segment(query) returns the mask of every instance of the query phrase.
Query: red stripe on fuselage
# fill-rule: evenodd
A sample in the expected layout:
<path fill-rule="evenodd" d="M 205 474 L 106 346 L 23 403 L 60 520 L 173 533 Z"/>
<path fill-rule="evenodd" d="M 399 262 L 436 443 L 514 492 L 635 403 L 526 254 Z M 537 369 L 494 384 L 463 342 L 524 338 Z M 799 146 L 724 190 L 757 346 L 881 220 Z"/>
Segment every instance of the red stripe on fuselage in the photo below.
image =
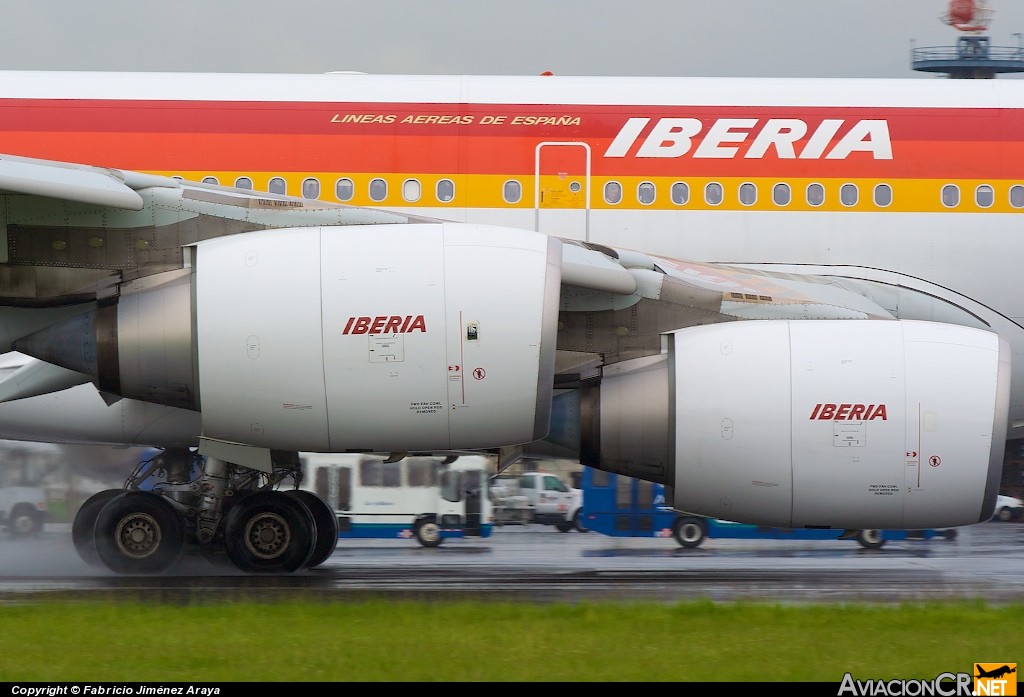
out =
<path fill-rule="evenodd" d="M 479 138 L 461 148 L 456 136 L 332 138 L 323 136 L 227 134 L 154 133 L 16 133 L 0 131 L 0 152 L 134 170 L 171 171 L 313 172 L 384 173 L 396 172 L 454 174 L 458 173 L 528 175 L 534 170 L 535 139 Z M 728 176 L 924 178 L 962 179 L 966 174 L 973 178 L 1019 179 L 1020 162 L 1024 160 L 1024 144 L 970 143 L 894 143 L 894 158 L 880 163 L 860 157 L 842 161 L 812 160 L 745 159 L 695 160 L 684 158 L 659 160 L 628 158 L 592 160 L 593 176 Z M 934 148 L 943 148 L 942 162 L 936 162 Z M 590 143 L 597 150 L 601 143 Z"/>
<path fill-rule="evenodd" d="M 1018 178 L 1024 146 L 1016 140 L 1024 129 L 1024 110 L 981 109 L 710 107 L 444 104 L 252 102 L 0 99 L 0 152 L 130 169 L 166 171 L 388 172 L 499 174 L 532 174 L 537 142 L 587 140 L 592 150 L 592 173 L 597 176 L 723 176 L 947 178 Z M 811 133 L 823 119 L 844 119 L 838 138 L 860 119 L 885 119 L 892 142 L 892 160 L 876 160 L 868 152 L 854 152 L 840 160 L 779 158 L 772 148 L 760 159 L 743 157 L 753 138 L 735 144 L 735 157 L 694 159 L 692 150 L 676 158 L 635 157 L 640 144 L 660 118 L 697 118 L 704 123 L 703 135 L 716 119 L 800 118 Z M 624 157 L 603 158 L 604 152 L 629 118 L 650 118 Z M 472 124 L 402 124 L 403 117 L 471 115 Z M 579 125 L 513 125 L 516 116 L 579 117 Z M 393 116 L 393 123 L 342 123 L 345 114 Z"/>
<path fill-rule="evenodd" d="M 385 127 L 392 134 L 432 135 L 449 126 L 464 134 L 515 135 L 564 134 L 567 128 L 581 137 L 614 137 L 629 117 L 651 118 L 648 131 L 657 119 L 691 117 L 709 123 L 720 118 L 803 119 L 812 130 L 825 119 L 844 119 L 848 124 L 865 119 L 885 119 L 894 140 L 946 141 L 954 136 L 957 140 L 1016 141 L 1024 127 L 1024 110 L 1002 109 L 821 107 L 746 107 L 611 105 L 539 105 L 265 102 L 0 99 L 0 130 L 77 131 L 228 133 L 271 133 L 304 134 L 328 133 L 373 134 Z M 468 125 L 400 123 L 402 117 L 421 114 L 473 116 L 474 122 Z M 581 116 L 580 126 L 513 125 L 516 116 L 563 116 Z M 343 114 L 395 114 L 395 123 L 341 123 L 331 119 Z M 482 124 L 484 116 L 504 117 L 503 124 Z"/>

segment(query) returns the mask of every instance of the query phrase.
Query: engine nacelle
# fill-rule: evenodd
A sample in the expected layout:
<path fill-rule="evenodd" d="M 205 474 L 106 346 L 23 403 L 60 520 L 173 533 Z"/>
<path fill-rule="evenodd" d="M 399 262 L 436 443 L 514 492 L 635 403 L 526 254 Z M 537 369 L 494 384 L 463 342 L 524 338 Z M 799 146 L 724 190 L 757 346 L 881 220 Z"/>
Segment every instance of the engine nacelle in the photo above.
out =
<path fill-rule="evenodd" d="M 203 437 L 282 450 L 320 451 L 418 451 L 482 448 L 531 442 L 546 435 L 549 423 L 559 300 L 561 250 L 558 240 L 535 232 L 478 225 L 439 223 L 266 230 L 211 239 L 197 244 L 193 268 L 125 285 L 118 301 L 18 341 L 19 351 L 95 377 L 101 390 L 140 400 L 201 411 Z"/>
<path fill-rule="evenodd" d="M 668 353 L 607 366 L 598 391 L 583 392 L 589 413 L 599 400 L 599 427 L 582 430 L 581 453 L 600 453 L 590 465 L 671 486 L 676 509 L 712 517 L 777 527 L 882 528 L 905 529 L 958 526 L 985 521 L 991 516 L 1000 480 L 1008 410 L 1009 346 L 998 334 L 926 321 L 751 321 L 726 323 L 681 330 L 668 336 Z"/>

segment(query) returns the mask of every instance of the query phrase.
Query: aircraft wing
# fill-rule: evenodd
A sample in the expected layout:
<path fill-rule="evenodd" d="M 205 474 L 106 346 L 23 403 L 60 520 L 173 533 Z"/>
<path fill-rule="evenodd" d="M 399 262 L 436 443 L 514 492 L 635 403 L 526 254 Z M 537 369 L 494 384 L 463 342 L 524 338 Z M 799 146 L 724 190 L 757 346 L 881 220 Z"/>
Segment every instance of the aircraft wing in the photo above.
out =
<path fill-rule="evenodd" d="M 11 347 L 18 341 L 22 349 L 57 363 L 34 359 L 0 382 L 0 403 L 60 390 L 95 380 L 96 357 L 73 361 L 54 357 L 52 337 L 44 328 L 68 322 L 133 285 L 188 267 L 187 247 L 214 238 L 276 228 L 304 228 L 429 223 L 429 219 L 376 210 L 87 165 L 0 155 L 0 191 L 7 213 L 6 278 L 0 285 L 0 305 L 5 322 L 0 327 L 0 345 Z M 592 361 L 599 353 L 604 364 L 656 351 L 660 331 L 738 319 L 845 319 L 890 318 L 894 316 L 859 289 L 844 287 L 831 279 L 805 274 L 785 274 L 653 257 L 640 252 L 564 240 L 560 246 L 560 309 L 568 317 L 590 317 L 595 310 L 609 317 L 625 312 L 656 316 L 641 347 L 632 342 L 625 351 L 611 345 L 617 338 L 615 333 L 569 358 L 568 362 Z M 108 385 L 100 388 L 107 403 L 117 398 Z M 90 327 L 74 325 L 74 331 L 88 331 Z M 571 327 L 565 341 L 573 342 Z"/>
<path fill-rule="evenodd" d="M 94 381 L 108 404 L 117 399 L 121 380 L 98 380 L 110 357 L 98 356 L 94 342 L 79 350 L 76 336 L 96 332 L 91 319 L 97 307 L 188 275 L 195 246 L 210 240 L 276 229 L 364 229 L 368 226 L 440 225 L 440 220 L 88 165 L 0 155 L 0 193 L 7 216 L 5 254 L 0 265 L 0 347 L 17 348 L 37 358 L 0 382 L 0 403 L 55 391 Z M 560 324 L 555 372 L 573 373 L 660 352 L 664 333 L 701 325 L 744 320 L 806 320 L 935 319 L 972 326 L 984 326 L 968 308 L 937 301 L 926 292 L 908 293 L 899 280 L 859 275 L 856 270 L 820 268 L 780 270 L 665 258 L 633 250 L 556 238 Z M 402 256 L 402 250 L 385 241 L 380 253 Z M 171 401 L 174 406 L 194 407 L 194 396 Z M 68 353 L 68 343 L 75 345 L 73 360 L 53 353 Z"/>
<path fill-rule="evenodd" d="M 120 170 L 0 154 L 0 192 L 7 209 L 6 280 L 0 284 L 0 308 L 57 307 L 93 301 L 116 293 L 117 284 L 186 266 L 185 247 L 215 237 L 271 228 L 423 223 L 432 219 L 377 210 Z M 789 274 L 785 277 L 727 266 L 656 258 L 631 250 L 618 250 L 566 240 L 562 250 L 562 281 L 570 308 L 586 307 L 606 301 L 621 305 L 641 297 L 669 298 L 684 305 L 691 303 L 704 320 L 719 314 L 721 319 L 850 318 L 892 316 L 859 291 L 841 287 L 827 279 Z M 25 313 L 14 311 L 0 334 L 0 344 L 8 344 L 26 333 Z M 52 310 L 46 322 L 62 313 Z"/>

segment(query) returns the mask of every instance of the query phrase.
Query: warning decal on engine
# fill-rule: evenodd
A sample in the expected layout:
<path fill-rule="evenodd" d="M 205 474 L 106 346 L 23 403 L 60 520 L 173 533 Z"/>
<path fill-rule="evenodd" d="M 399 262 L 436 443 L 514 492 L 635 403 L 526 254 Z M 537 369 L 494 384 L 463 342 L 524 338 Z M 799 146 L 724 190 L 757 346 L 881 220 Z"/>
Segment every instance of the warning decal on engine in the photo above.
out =
<path fill-rule="evenodd" d="M 833 427 L 833 443 L 835 447 L 864 447 L 866 444 L 866 426 L 865 422 L 835 421 Z"/>
<path fill-rule="evenodd" d="M 373 335 L 369 336 L 369 359 L 371 363 L 378 362 L 389 362 L 404 361 L 405 355 L 404 337 L 397 334 L 389 334 L 387 335 Z"/>
<path fill-rule="evenodd" d="M 870 494 L 876 495 L 891 496 L 896 495 L 899 491 L 899 487 L 894 484 L 872 484 L 868 486 Z"/>

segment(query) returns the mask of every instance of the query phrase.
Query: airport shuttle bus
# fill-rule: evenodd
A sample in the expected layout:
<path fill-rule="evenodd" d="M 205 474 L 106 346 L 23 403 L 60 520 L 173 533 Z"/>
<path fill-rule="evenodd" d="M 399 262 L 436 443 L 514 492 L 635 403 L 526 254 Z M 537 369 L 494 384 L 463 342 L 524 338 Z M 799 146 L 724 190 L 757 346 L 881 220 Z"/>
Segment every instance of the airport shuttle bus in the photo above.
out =
<path fill-rule="evenodd" d="M 793 529 L 753 525 L 695 515 L 677 511 L 666 505 L 666 492 L 662 485 L 584 466 L 581 475 L 581 488 L 583 492 L 583 508 L 581 519 L 590 530 L 613 537 L 673 537 L 681 547 L 696 548 L 708 538 L 745 539 L 784 539 L 807 540 L 853 539 L 867 549 L 879 549 L 889 540 L 945 538 L 954 540 L 957 530 L 953 528 L 942 530 L 861 530 L 846 536 L 842 530 L 810 528 Z"/>
<path fill-rule="evenodd" d="M 479 456 L 452 458 L 411 456 L 391 462 L 382 457 L 357 454 L 306 453 L 300 454 L 305 474 L 301 487 L 322 497 L 336 513 L 340 538 L 414 539 L 423 547 L 436 547 L 449 538 L 490 537 L 493 525 L 493 516 L 487 486 L 490 463 L 487 458 Z"/>

